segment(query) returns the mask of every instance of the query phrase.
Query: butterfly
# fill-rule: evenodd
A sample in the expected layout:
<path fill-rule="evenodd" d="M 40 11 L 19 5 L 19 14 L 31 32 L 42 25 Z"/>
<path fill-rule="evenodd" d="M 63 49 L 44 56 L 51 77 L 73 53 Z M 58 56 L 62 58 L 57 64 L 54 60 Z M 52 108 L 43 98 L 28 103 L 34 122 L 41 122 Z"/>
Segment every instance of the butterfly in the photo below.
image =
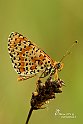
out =
<path fill-rule="evenodd" d="M 49 56 L 33 42 L 28 39 L 21 34 L 17 32 L 13 32 L 9 35 L 8 40 L 8 50 L 14 69 L 18 74 L 19 75 L 18 80 L 25 80 L 33 77 L 39 73 L 40 72 L 42 73 L 40 77 L 40 78 L 44 78 L 45 77 L 49 74 L 52 74 L 56 76 L 54 77 L 58 79 L 58 71 L 60 71 L 63 67 L 62 59 L 60 62 L 57 62 L 55 61 Z"/>

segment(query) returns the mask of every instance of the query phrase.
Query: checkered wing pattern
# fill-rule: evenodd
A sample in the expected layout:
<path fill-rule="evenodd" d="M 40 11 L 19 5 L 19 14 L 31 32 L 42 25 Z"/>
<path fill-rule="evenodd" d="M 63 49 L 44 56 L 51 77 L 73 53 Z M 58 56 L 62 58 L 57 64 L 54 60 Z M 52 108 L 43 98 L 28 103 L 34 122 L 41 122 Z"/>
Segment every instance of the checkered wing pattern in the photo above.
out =
<path fill-rule="evenodd" d="M 47 68 L 49 69 L 53 65 L 54 61 L 42 50 L 35 44 L 31 41 L 29 40 L 25 37 L 19 33 L 17 32 L 12 32 L 9 37 L 8 40 L 8 50 L 12 63 L 13 66 L 16 72 L 19 74 L 20 78 L 19 80 L 23 79 L 21 80 L 27 79 L 34 76 L 41 71 L 43 71 Z"/>

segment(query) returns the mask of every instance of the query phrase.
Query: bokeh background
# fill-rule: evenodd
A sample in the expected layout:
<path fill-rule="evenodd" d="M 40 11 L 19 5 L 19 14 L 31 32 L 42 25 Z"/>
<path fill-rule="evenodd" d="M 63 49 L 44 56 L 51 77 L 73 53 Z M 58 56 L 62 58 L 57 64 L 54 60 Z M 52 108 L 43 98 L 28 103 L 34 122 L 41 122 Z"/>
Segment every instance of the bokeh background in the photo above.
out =
<path fill-rule="evenodd" d="M 65 58 L 64 61 L 64 69 L 59 73 L 59 77 L 65 81 L 66 85 L 63 89 L 63 93 L 62 94 L 58 94 L 55 100 L 50 101 L 48 105 L 47 109 L 35 111 L 33 113 L 30 121 L 29 124 L 51 124 L 49 123 L 56 124 L 75 124 L 82 123 L 83 121 L 83 1 L 81 0 L 0 0 L 0 124 L 24 124 L 27 117 L 28 112 L 30 108 L 30 100 L 32 92 L 33 91 L 35 90 L 35 84 L 37 80 L 37 77 L 24 81 L 20 82 L 17 81 L 17 74 L 14 70 L 11 63 L 8 52 L 7 47 L 8 41 L 8 37 L 11 32 L 14 31 L 20 32 L 33 41 L 39 46 L 52 58 L 57 61 L 59 61 L 69 47 L 74 42 L 72 41 L 78 40 L 79 42 L 72 50 L 72 54 Z M 61 113 L 74 113 L 76 116 L 76 118 L 65 118 L 63 119 L 58 116 L 55 116 L 56 109 L 59 109 Z"/>

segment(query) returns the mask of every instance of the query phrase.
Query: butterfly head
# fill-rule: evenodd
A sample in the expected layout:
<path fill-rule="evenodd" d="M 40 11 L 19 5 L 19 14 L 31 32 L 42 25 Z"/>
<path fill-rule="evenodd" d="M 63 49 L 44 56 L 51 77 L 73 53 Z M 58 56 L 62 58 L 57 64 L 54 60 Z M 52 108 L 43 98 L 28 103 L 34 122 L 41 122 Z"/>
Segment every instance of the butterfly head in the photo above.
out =
<path fill-rule="evenodd" d="M 59 71 L 61 71 L 64 65 L 62 62 L 55 62 L 55 68 Z"/>

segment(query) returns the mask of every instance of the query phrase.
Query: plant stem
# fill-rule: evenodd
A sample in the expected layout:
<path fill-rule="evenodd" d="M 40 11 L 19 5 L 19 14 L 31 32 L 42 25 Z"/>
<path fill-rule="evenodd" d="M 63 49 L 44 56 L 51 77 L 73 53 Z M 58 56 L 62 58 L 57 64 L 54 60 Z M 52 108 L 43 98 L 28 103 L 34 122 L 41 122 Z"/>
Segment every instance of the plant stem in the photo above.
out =
<path fill-rule="evenodd" d="M 28 124 L 29 121 L 32 113 L 34 109 L 32 108 L 34 107 L 31 107 L 29 112 L 28 115 L 27 119 L 25 124 Z"/>

